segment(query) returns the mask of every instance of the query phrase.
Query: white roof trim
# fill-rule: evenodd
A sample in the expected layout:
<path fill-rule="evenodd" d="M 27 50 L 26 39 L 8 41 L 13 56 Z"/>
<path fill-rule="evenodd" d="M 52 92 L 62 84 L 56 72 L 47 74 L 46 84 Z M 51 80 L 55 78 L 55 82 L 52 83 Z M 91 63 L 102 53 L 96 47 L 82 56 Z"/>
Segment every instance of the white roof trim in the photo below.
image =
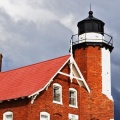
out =
<path fill-rule="evenodd" d="M 48 87 L 55 77 L 59 72 L 60 70 L 61 72 L 61 70 L 66 64 L 66 62 L 67 64 L 70 59 L 70 56 L 67 60 L 62 66 L 54 75 L 45 86 L 41 89 L 30 95 L 27 97 L 30 97 L 40 93 L 42 91 L 47 87 Z"/>
<path fill-rule="evenodd" d="M 71 71 L 70 69 L 70 74 L 65 73 L 61 72 L 58 73 L 69 77 L 70 77 L 71 83 L 72 81 L 73 78 L 77 80 L 77 81 L 81 88 L 82 85 L 85 89 L 86 87 L 86 89 L 90 94 L 90 90 L 82 74 L 75 61 L 73 57 L 71 55 L 70 60 L 70 67 Z"/>
<path fill-rule="evenodd" d="M 80 70 L 80 68 L 78 68 L 77 64 L 72 56 L 70 57 L 72 58 L 70 58 L 73 63 L 73 64 L 75 67 L 76 68 L 76 72 L 78 72 L 78 76 L 76 75 L 74 69 L 73 72 L 74 76 L 76 76 L 76 79 L 80 80 L 82 79 L 81 83 L 82 81 L 83 83 L 83 87 L 85 87 L 90 94 L 90 89 L 88 85 L 87 84 L 87 83 L 84 78 Z M 80 79 L 78 79 L 78 78 L 79 78 Z"/>
<path fill-rule="evenodd" d="M 37 95 L 42 91 L 49 86 L 57 74 L 62 74 L 66 76 L 70 77 L 70 79 L 74 79 L 72 78 L 76 79 L 79 85 L 85 87 L 83 88 L 87 88 L 86 89 L 90 94 L 90 90 L 81 72 L 77 65 L 77 64 L 72 56 L 72 54 L 62 66 L 55 74 L 43 88 L 39 90 L 28 96 L 29 97 L 33 96 L 37 94 Z M 70 67 L 71 65 L 70 69 L 72 69 L 71 72 L 70 70 L 70 74 L 65 74 L 67 73 L 60 72 L 63 67 L 68 63 L 69 60 L 70 62 Z M 73 66 L 74 68 L 75 66 L 76 71 L 75 70 L 73 70 Z M 78 75 L 75 74 L 75 73 L 77 71 Z"/>
<path fill-rule="evenodd" d="M 59 74 L 64 75 L 68 77 L 70 77 L 72 76 L 66 73 L 60 72 L 58 72 Z M 77 79 L 82 81 L 83 80 L 77 77 L 73 76 L 72 77 L 72 78 Z"/>

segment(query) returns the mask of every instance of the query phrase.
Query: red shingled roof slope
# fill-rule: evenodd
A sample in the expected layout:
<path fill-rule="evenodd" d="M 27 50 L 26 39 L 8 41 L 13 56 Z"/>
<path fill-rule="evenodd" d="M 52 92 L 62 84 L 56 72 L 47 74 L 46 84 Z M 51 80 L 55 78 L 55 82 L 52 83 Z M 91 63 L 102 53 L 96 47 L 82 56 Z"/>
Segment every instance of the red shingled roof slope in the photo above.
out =
<path fill-rule="evenodd" d="M 0 75 L 0 100 L 8 100 L 22 97 L 27 96 L 28 96 L 39 90 L 43 88 L 55 74 L 63 65 L 69 58 L 71 56 L 67 55 L 65 56 L 64 56 L 57 58 L 42 62 L 28 66 L 23 67 L 16 69 L 5 72 L 1 72 Z"/>

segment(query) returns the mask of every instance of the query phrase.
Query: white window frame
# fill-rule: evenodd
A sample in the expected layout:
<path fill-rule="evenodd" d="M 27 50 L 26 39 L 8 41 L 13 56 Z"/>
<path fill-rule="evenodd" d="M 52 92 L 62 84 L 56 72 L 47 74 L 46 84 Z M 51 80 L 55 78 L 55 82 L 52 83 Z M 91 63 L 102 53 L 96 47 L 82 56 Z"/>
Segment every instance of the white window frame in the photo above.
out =
<path fill-rule="evenodd" d="M 3 120 L 8 120 L 5 118 L 9 115 L 11 115 L 12 116 L 12 120 L 13 120 L 13 113 L 14 112 L 8 111 L 4 113 L 3 116 Z"/>
<path fill-rule="evenodd" d="M 68 116 L 69 120 L 78 120 L 79 118 L 79 116 L 75 114 L 70 114 L 69 112 Z"/>
<path fill-rule="evenodd" d="M 62 86 L 60 84 L 56 83 L 54 83 L 53 86 L 53 103 L 62 104 Z M 60 97 L 60 101 L 54 100 L 54 89 L 55 87 L 59 87 Z"/>
<path fill-rule="evenodd" d="M 69 88 L 69 106 L 71 107 L 78 108 L 77 95 L 77 90 L 74 88 Z M 71 104 L 70 103 L 70 91 L 73 91 L 75 95 L 75 105 Z"/>
<path fill-rule="evenodd" d="M 40 112 L 40 120 L 42 120 L 41 116 L 43 115 L 48 117 L 48 120 L 50 120 L 50 114 L 47 112 Z"/>

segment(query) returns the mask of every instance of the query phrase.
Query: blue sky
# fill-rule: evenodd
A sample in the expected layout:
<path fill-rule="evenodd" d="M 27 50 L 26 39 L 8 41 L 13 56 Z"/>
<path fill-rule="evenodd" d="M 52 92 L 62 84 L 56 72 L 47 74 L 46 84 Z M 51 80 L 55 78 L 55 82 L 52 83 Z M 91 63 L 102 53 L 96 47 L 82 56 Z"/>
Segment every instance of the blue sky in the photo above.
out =
<path fill-rule="evenodd" d="M 105 33 L 109 34 L 113 36 L 114 44 L 114 49 L 111 55 L 112 77 L 112 88 L 115 93 L 120 93 L 120 75 L 119 77 L 120 69 L 120 51 L 119 53 L 120 41 L 119 39 L 120 35 L 120 15 L 119 13 L 120 9 L 119 4 L 120 6 L 120 1 L 118 0 L 113 1 L 113 0 L 100 1 L 92 0 L 83 0 L 85 1 L 77 0 L 38 0 L 1 0 L 0 3 L 0 51 L 3 55 L 3 63 L 2 70 L 4 71 L 27 65 L 45 60 L 64 55 L 69 53 L 70 41 L 71 35 L 76 34 L 77 32 L 77 22 L 87 17 L 88 17 L 88 13 L 90 9 L 90 2 L 91 4 L 94 17 L 95 17 L 105 22 Z M 119 94 L 115 94 L 114 96 L 115 99 L 119 100 L 120 98 Z"/>

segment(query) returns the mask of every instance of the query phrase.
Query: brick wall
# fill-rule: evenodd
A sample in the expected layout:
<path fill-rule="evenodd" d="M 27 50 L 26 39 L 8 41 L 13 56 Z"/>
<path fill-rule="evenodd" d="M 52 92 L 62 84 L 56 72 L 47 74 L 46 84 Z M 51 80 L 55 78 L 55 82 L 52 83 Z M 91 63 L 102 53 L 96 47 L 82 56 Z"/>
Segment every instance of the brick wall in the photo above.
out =
<path fill-rule="evenodd" d="M 113 102 L 107 98 L 104 94 L 101 93 L 102 89 L 102 81 L 101 70 L 102 72 L 101 65 L 101 49 L 98 47 L 94 47 L 90 46 L 84 49 L 83 48 L 75 49 L 74 54 L 75 59 L 82 73 L 86 80 L 88 85 L 90 88 L 91 92 L 89 94 L 84 88 L 80 88 L 77 83 L 74 79 L 72 84 L 70 81 L 68 77 L 61 75 L 57 75 L 53 81 L 50 85 L 47 90 L 42 91 L 36 98 L 33 104 L 30 103 L 32 99 L 28 98 L 15 100 L 8 101 L 4 101 L 3 103 L 0 103 L 0 120 L 2 120 L 3 114 L 4 112 L 8 111 L 12 111 L 14 116 L 14 120 L 39 120 L 40 118 L 40 112 L 45 112 L 43 111 L 50 113 L 50 119 L 53 120 L 68 120 L 68 115 L 69 113 L 79 115 L 79 120 L 109 120 L 114 117 L 113 116 Z M 62 95 L 63 103 L 62 105 L 53 103 L 53 83 L 59 83 L 62 87 Z M 75 108 L 69 107 L 69 88 L 72 88 L 71 87 L 76 89 L 78 91 L 77 96 L 78 94 L 78 108 Z M 69 68 L 67 64 L 64 69 L 62 71 L 66 73 L 69 73 Z"/>
<path fill-rule="evenodd" d="M 80 119 L 83 120 L 109 120 L 112 118 L 113 118 L 114 111 L 113 106 L 113 101 L 109 100 L 105 95 L 101 93 L 102 91 L 102 73 L 101 50 L 98 46 L 92 47 L 94 46 L 89 46 L 86 48 L 76 48 L 74 51 L 74 56 L 77 63 L 81 71 L 87 82 L 88 86 L 89 86 L 91 91 L 89 95 L 82 87 L 80 90 L 80 95 L 81 93 L 80 100 Z"/>
<path fill-rule="evenodd" d="M 68 120 L 68 115 L 69 113 L 79 115 L 80 111 L 80 109 L 79 108 L 75 108 L 69 107 L 69 89 L 70 87 L 75 88 L 78 92 L 78 99 L 79 102 L 80 101 L 80 88 L 77 83 L 76 80 L 73 80 L 73 84 L 72 82 L 71 84 L 69 78 L 62 75 L 57 75 L 56 77 L 50 85 L 47 90 L 42 91 L 36 98 L 33 104 L 29 103 L 32 101 L 28 98 L 15 100 L 7 101 L 0 103 L 0 120 L 2 120 L 3 113 L 7 111 L 11 111 L 13 112 L 14 120 L 39 120 L 40 118 L 40 112 L 45 112 L 43 111 L 50 113 L 50 119 L 53 120 Z M 59 83 L 62 87 L 62 94 L 63 103 L 62 105 L 54 103 L 53 102 L 53 83 Z M 68 73 L 69 71 L 69 69 L 68 64 L 63 70 L 63 72 Z M 78 106 L 81 104 L 78 102 Z"/>
<path fill-rule="evenodd" d="M 27 98 L 23 99 L 20 99 L 8 101 L 3 101 L 5 102 L 0 103 L 0 120 L 3 120 L 3 113 L 8 112 L 6 111 L 10 111 L 13 112 L 13 116 L 14 114 L 13 119 L 16 120 L 27 120 L 27 119 L 26 115 L 27 117 L 28 106 L 27 108 L 28 100 Z"/>
<path fill-rule="evenodd" d="M 60 119 L 64 120 L 68 120 L 68 115 L 69 113 L 74 114 L 80 115 L 79 114 L 79 110 L 80 109 L 76 108 L 69 107 L 69 89 L 70 87 L 74 87 L 78 92 L 78 102 L 79 100 L 79 91 L 80 87 L 78 85 L 75 80 L 71 84 L 69 78 L 62 75 L 58 75 L 49 87 L 48 90 L 42 92 L 36 99 L 33 105 L 31 104 L 29 104 L 29 108 L 30 106 L 31 108 L 29 112 L 29 116 L 28 120 L 37 120 L 39 119 L 39 115 L 41 111 L 45 111 L 49 113 L 50 113 L 51 117 L 50 116 L 51 120 L 62 120 Z M 62 97 L 63 103 L 62 105 L 54 103 L 53 102 L 53 83 L 59 83 L 62 87 L 62 94 L 63 92 Z M 63 71 L 66 73 L 68 72 L 68 67 L 66 66 Z M 36 114 L 36 117 L 32 116 Z"/>

